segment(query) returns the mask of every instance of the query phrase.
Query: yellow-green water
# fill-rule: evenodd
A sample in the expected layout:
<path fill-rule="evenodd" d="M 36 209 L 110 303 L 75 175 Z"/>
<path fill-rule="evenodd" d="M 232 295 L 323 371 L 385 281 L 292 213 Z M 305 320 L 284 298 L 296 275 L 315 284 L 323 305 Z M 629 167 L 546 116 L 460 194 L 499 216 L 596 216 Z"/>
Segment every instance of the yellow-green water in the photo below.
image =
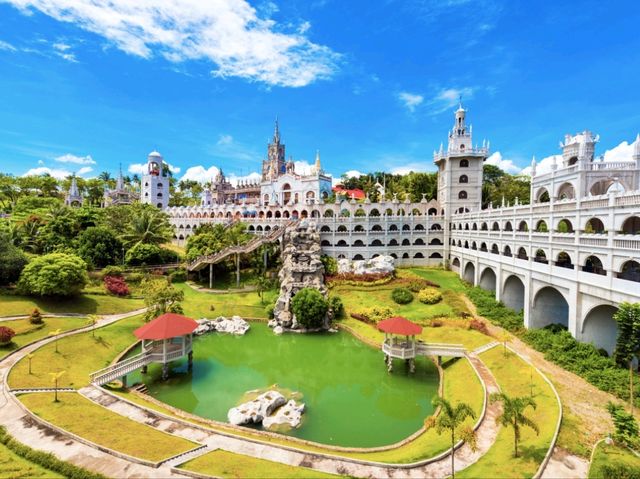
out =
<path fill-rule="evenodd" d="M 159 367 L 152 367 L 144 378 L 151 395 L 164 402 L 200 416 L 226 422 L 228 410 L 238 404 L 249 390 L 263 389 L 275 384 L 284 389 L 300 392 L 307 407 L 302 426 L 286 433 L 300 438 L 334 445 L 368 447 L 394 443 L 410 435 L 421 427 L 425 418 L 432 413 L 431 399 L 437 394 L 438 375 L 432 362 L 422 358 L 418 361 L 416 374 L 409 374 L 402 361 L 395 361 L 393 374 L 387 373 L 382 352 L 366 345 L 345 332 L 318 334 L 286 334 L 276 337 L 264 323 L 252 323 L 249 333 L 240 337 L 215 333 L 197 338 L 194 344 L 194 364 L 192 373 L 187 373 L 185 361 L 172 363 L 172 375 L 166 382 L 159 381 Z M 142 377 L 137 373 L 131 380 L 138 381 Z"/>

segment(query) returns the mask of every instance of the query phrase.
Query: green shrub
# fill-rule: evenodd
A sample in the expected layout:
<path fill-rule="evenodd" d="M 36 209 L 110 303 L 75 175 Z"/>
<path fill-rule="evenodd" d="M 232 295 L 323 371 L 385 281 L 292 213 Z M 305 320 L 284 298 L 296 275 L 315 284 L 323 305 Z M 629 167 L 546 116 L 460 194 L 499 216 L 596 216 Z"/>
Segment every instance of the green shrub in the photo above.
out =
<path fill-rule="evenodd" d="M 634 416 L 630 413 L 626 411 L 622 405 L 616 404 L 609 402 L 607 405 L 607 409 L 611 416 L 615 428 L 615 432 L 613 435 L 613 439 L 619 444 L 623 444 L 632 448 L 636 448 L 640 445 L 639 432 L 639 428 Z"/>
<path fill-rule="evenodd" d="M 264 308 L 268 318 L 271 319 L 275 318 L 274 317 L 274 311 L 275 305 L 273 304 L 269 304 Z"/>
<path fill-rule="evenodd" d="M 329 303 L 319 291 L 313 288 L 303 288 L 295 294 L 291 302 L 291 310 L 295 316 L 298 323 L 307 328 L 319 328 L 324 325 L 327 312 L 329 307 Z"/>
<path fill-rule="evenodd" d="M 126 276 L 126 281 L 129 283 L 136 284 L 140 283 L 145 279 L 145 275 L 144 273 L 132 272 L 133 273 L 128 273 Z"/>
<path fill-rule="evenodd" d="M 597 477 L 607 478 L 624 479 L 640 479 L 640 468 L 634 467 L 633 466 L 621 463 L 615 463 L 613 464 L 605 464 L 601 466 L 598 471 L 599 475 Z"/>
<path fill-rule="evenodd" d="M 351 315 L 357 319 L 361 319 L 366 318 L 365 320 L 369 322 L 376 323 L 383 320 L 393 316 L 393 311 L 390 307 L 376 306 L 373 307 L 363 308 L 356 311 Z"/>
<path fill-rule="evenodd" d="M 435 304 L 441 301 L 443 296 L 441 292 L 434 288 L 426 288 L 418 291 L 418 297 L 419 301 L 425 304 Z"/>
<path fill-rule="evenodd" d="M 30 315 L 29 318 L 30 323 L 35 325 L 39 325 L 44 323 L 44 321 L 42 317 L 42 315 L 38 308 L 35 308 Z"/>
<path fill-rule="evenodd" d="M 115 266 L 111 265 L 104 268 L 101 272 L 102 279 L 103 279 L 108 276 L 115 277 L 121 277 L 124 275 L 124 271 L 123 267 L 119 266 Z"/>
<path fill-rule="evenodd" d="M 131 266 L 150 265 L 156 265 L 162 263 L 161 254 L 161 250 L 159 246 L 151 244 L 138 243 L 126 252 L 125 259 L 126 264 Z"/>
<path fill-rule="evenodd" d="M 8 240 L 4 235 L 0 235 L 0 285 L 6 285 L 18 281 L 21 273 L 27 264 L 28 260 L 25 254 L 18 248 L 8 242 Z"/>
<path fill-rule="evenodd" d="M 509 331 L 514 332 L 522 331 L 524 326 L 522 313 L 517 313 L 507 307 L 502 303 L 495 300 L 493 292 L 484 290 L 478 287 L 468 288 L 467 295 L 477 307 L 478 314 Z"/>
<path fill-rule="evenodd" d="M 332 296 L 329 300 L 329 305 L 332 311 L 333 311 L 333 315 L 334 319 L 341 319 L 344 315 L 344 304 L 339 296 Z"/>
<path fill-rule="evenodd" d="M 71 296 L 79 293 L 88 282 L 87 265 L 80 257 L 71 254 L 59 253 L 52 253 L 34 259 L 23 269 L 18 285 L 18 290 L 24 294 L 42 296 Z"/>
<path fill-rule="evenodd" d="M 186 281 L 187 281 L 187 272 L 184 268 L 180 268 L 170 273 L 169 277 L 171 282 L 174 283 L 182 283 Z"/>
<path fill-rule="evenodd" d="M 338 267 L 337 260 L 330 256 L 326 255 L 322 255 L 321 260 L 324 266 L 324 271 L 325 275 L 336 275 L 338 272 Z"/>
<path fill-rule="evenodd" d="M 9 435 L 4 427 L 0 425 L 0 444 L 2 444 L 17 455 L 33 463 L 70 479 L 106 479 L 105 476 L 84 469 L 67 462 L 62 461 L 52 454 L 33 449 L 17 441 Z"/>
<path fill-rule="evenodd" d="M 407 304 L 413 301 L 413 294 L 406 288 L 396 288 L 392 290 L 391 296 L 394 302 L 398 304 Z"/>

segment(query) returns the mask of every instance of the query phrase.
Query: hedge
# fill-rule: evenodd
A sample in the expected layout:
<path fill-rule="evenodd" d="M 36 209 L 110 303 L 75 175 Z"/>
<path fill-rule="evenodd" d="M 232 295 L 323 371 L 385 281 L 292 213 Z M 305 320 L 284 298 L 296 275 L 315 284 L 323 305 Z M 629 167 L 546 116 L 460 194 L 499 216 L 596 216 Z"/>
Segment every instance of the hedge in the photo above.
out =
<path fill-rule="evenodd" d="M 33 463 L 71 479 L 107 479 L 103 475 L 91 472 L 67 462 L 62 461 L 52 454 L 32 449 L 14 439 L 6 430 L 3 426 L 0 426 L 0 443 L 19 456 Z"/>

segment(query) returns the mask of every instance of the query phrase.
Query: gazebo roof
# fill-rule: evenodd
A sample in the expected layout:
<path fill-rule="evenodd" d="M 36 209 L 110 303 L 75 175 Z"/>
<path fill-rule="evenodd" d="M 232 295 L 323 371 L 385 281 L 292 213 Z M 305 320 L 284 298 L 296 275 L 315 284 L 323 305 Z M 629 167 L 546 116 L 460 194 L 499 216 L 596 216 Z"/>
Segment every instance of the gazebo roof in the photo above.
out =
<path fill-rule="evenodd" d="M 174 313 L 165 313 L 157 318 L 134 331 L 135 336 L 139 339 L 152 340 L 160 340 L 183 336 L 192 333 L 198 327 L 198 323 L 193 319 Z"/>
<path fill-rule="evenodd" d="M 414 323 L 403 317 L 398 316 L 389 318 L 378 323 L 378 329 L 386 333 L 408 336 L 416 335 L 422 333 L 422 327 Z"/>

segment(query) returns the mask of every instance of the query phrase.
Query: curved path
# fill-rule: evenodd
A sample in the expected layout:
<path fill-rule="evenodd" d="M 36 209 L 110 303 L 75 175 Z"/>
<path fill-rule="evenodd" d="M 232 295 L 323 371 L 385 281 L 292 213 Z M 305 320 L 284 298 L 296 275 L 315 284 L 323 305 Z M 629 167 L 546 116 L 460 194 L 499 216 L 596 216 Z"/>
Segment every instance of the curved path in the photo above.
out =
<path fill-rule="evenodd" d="M 358 477 L 411 478 L 438 478 L 448 476 L 451 470 L 451 458 L 449 453 L 432 462 L 424 461 L 409 465 L 396 465 L 370 462 L 310 452 L 289 447 L 275 445 L 219 432 L 185 421 L 167 416 L 124 400 L 94 386 L 88 386 L 77 392 L 118 414 L 152 427 L 206 446 L 208 450 L 220 449 L 295 466 L 301 466 L 325 472 Z M 98 445 L 88 445 L 52 429 L 25 412 L 21 404 L 9 390 L 5 379 L 10 368 L 22 358 L 55 338 L 44 338 L 12 353 L 0 361 L 0 424 L 6 427 L 9 433 L 31 447 L 52 453 L 64 460 L 111 477 L 182 477 L 179 472 L 165 464 L 155 468 L 116 457 L 102 450 Z M 466 443 L 455 451 L 456 472 L 462 470 L 475 462 L 486 453 L 496 440 L 498 429 L 494 419 L 500 412 L 499 403 L 487 404 L 485 415 L 477 430 L 477 448 L 474 452 Z M 468 357 L 484 382 L 487 394 L 498 391 L 497 383 L 488 369 L 473 352 Z M 144 312 L 143 309 L 123 314 L 100 317 L 96 327 L 101 327 Z M 63 337 L 88 331 L 94 327 L 90 326 L 59 335 Z"/>

